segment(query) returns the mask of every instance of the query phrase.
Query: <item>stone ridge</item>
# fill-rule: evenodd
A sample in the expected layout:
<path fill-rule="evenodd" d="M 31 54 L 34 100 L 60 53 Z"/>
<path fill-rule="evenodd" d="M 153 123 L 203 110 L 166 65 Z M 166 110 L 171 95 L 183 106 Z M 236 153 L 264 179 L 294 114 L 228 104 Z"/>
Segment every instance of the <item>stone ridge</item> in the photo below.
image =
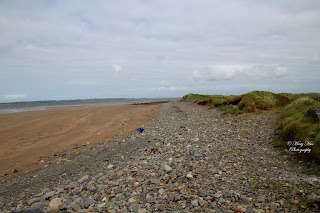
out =
<path fill-rule="evenodd" d="M 280 155 L 279 150 L 274 149 L 272 145 L 274 135 L 276 114 L 269 114 L 250 115 L 236 118 L 229 115 L 223 115 L 217 110 L 208 110 L 200 106 L 190 103 L 171 102 L 166 104 L 153 120 L 146 125 L 144 135 L 127 137 L 112 144 L 103 144 L 71 161 L 53 165 L 25 177 L 18 178 L 2 185 L 0 190 L 2 198 L 2 212 L 159 212 L 320 212 L 319 208 L 304 206 L 305 199 L 319 201 L 320 189 L 319 178 L 300 174 L 303 166 L 292 164 L 288 155 Z M 12 186 L 12 191 L 3 189 Z M 14 186 L 20 183 L 20 188 Z"/>

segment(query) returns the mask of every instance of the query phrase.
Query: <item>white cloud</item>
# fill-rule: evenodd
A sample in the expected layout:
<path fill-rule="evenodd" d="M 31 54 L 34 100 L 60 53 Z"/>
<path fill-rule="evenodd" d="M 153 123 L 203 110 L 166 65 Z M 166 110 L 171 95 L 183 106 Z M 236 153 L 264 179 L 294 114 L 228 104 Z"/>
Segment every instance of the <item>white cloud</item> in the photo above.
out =
<path fill-rule="evenodd" d="M 276 66 L 273 72 L 274 72 L 275 77 L 283 77 L 288 75 L 289 73 L 287 67 L 283 66 Z"/>
<path fill-rule="evenodd" d="M 21 99 L 27 97 L 27 95 L 25 94 L 7 94 L 9 95 L 5 95 L 3 96 L 7 99 Z"/>
<path fill-rule="evenodd" d="M 280 78 L 285 76 L 289 74 L 287 67 L 283 66 L 269 65 L 259 65 L 237 64 L 222 64 L 218 65 L 215 65 L 208 67 L 202 69 L 202 71 L 194 70 L 192 74 L 192 78 L 196 81 L 224 81 L 234 79 L 243 79 L 256 80 L 269 79 Z"/>
<path fill-rule="evenodd" d="M 222 81 L 231 79 L 240 74 L 245 72 L 245 71 L 251 67 L 250 65 L 238 64 L 216 64 L 218 65 L 214 65 L 202 68 L 201 71 L 197 70 L 194 70 L 192 74 L 192 78 L 197 81 L 199 80 L 206 81 Z"/>
<path fill-rule="evenodd" d="M 202 77 L 199 71 L 198 70 L 194 70 L 192 74 L 192 79 L 195 81 L 197 81 L 201 79 Z"/>
<path fill-rule="evenodd" d="M 207 80 L 210 81 L 222 80 L 226 80 L 230 79 L 243 72 L 251 66 L 245 65 L 240 65 L 242 64 L 234 65 L 223 64 L 221 65 L 216 65 L 212 66 L 210 71 L 208 73 Z"/>
<path fill-rule="evenodd" d="M 257 80 L 276 79 L 281 78 L 285 76 L 289 75 L 289 73 L 287 67 L 283 66 L 279 66 L 273 65 L 274 66 L 258 65 L 254 65 L 243 74 L 247 75 L 251 80 Z"/>
<path fill-rule="evenodd" d="M 119 78 L 120 77 L 120 73 L 122 70 L 122 66 L 117 64 L 113 64 L 113 68 L 114 70 L 113 75 L 115 78 Z"/>

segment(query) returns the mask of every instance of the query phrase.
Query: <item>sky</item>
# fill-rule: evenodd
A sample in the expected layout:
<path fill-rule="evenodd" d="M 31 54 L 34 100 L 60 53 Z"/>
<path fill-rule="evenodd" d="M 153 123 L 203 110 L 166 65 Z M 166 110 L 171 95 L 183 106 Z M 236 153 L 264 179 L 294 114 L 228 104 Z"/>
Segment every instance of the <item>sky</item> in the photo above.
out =
<path fill-rule="evenodd" d="M 6 1 L 0 0 L 0 102 L 8 102 L 42 100 L 56 100 L 98 98 L 145 98 L 180 97 L 189 93 L 212 94 L 241 94 L 256 90 L 264 90 L 277 93 L 284 92 L 296 93 L 309 92 L 320 92 L 320 0 L 270 0 L 266 1 L 252 0 L 106 0 L 97 1 L 11 0 Z"/>

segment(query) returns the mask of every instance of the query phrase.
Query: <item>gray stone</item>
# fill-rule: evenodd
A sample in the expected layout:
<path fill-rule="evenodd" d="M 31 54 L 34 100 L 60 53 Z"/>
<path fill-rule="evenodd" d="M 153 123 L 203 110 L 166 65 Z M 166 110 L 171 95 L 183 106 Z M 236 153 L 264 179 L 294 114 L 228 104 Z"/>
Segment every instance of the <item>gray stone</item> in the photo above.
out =
<path fill-rule="evenodd" d="M 75 187 L 72 191 L 73 196 L 74 195 L 78 195 L 81 191 L 81 188 L 79 187 Z"/>
<path fill-rule="evenodd" d="M 172 169 L 169 165 L 165 164 L 164 166 L 164 170 L 167 172 L 171 172 L 172 170 Z"/>
<path fill-rule="evenodd" d="M 45 204 L 42 202 L 34 202 L 36 203 L 32 203 L 32 204 L 29 209 L 29 210 L 33 211 L 37 211 L 42 210 L 45 208 Z"/>
<path fill-rule="evenodd" d="M 217 192 L 212 196 L 216 198 L 217 198 L 217 199 L 221 197 L 223 195 L 219 192 Z"/>
<path fill-rule="evenodd" d="M 71 209 L 77 212 L 78 211 L 82 208 L 81 207 L 78 203 L 74 202 L 73 202 L 66 206 L 67 209 Z"/>
<path fill-rule="evenodd" d="M 221 198 L 219 198 L 218 203 L 220 205 L 224 204 L 225 203 L 225 199 Z"/>
<path fill-rule="evenodd" d="M 83 176 L 80 180 L 79 178 L 78 183 L 80 183 L 80 184 L 85 182 L 89 179 L 89 175 L 87 175 Z"/>
<path fill-rule="evenodd" d="M 55 191 L 52 191 L 47 193 L 42 197 L 46 200 L 49 199 L 54 196 L 56 192 Z"/>
<path fill-rule="evenodd" d="M 29 200 L 28 199 L 28 204 L 29 206 L 32 205 L 32 204 L 40 201 L 40 198 L 38 197 L 34 198 L 33 198 Z"/>
<path fill-rule="evenodd" d="M 193 200 L 192 200 L 191 204 L 195 207 L 197 207 L 199 204 L 197 199 Z"/>
<path fill-rule="evenodd" d="M 174 198 L 174 201 L 178 201 L 181 200 L 181 195 L 180 194 L 176 194 Z"/>
<path fill-rule="evenodd" d="M 132 212 L 138 212 L 139 208 L 140 208 L 138 204 L 132 204 L 129 206 L 129 210 Z"/>
<path fill-rule="evenodd" d="M 95 203 L 95 200 L 91 197 L 89 197 L 83 204 L 84 208 L 88 209 L 87 208 L 92 204 Z"/>

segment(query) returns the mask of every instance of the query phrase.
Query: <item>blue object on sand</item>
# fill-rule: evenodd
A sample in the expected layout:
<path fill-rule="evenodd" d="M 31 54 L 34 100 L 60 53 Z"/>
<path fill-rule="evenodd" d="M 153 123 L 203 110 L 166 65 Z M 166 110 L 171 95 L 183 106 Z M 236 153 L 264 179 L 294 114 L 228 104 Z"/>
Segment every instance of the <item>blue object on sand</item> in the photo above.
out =
<path fill-rule="evenodd" d="M 137 128 L 137 132 L 138 130 L 141 134 L 144 130 L 143 128 Z"/>

